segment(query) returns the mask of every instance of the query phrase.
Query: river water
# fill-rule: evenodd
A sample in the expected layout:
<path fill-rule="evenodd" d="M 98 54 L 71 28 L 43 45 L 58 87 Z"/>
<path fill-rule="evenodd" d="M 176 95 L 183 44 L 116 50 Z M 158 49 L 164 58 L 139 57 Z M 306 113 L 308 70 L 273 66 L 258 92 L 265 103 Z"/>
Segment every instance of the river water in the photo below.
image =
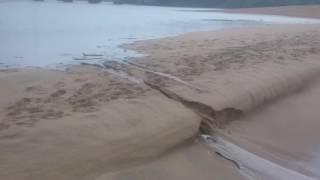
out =
<path fill-rule="evenodd" d="M 218 30 L 224 28 L 252 25 L 266 23 L 312 23 L 312 20 L 272 16 L 245 15 L 233 14 L 227 14 L 218 10 L 215 12 L 199 12 L 194 9 L 165 7 L 136 6 L 132 5 L 114 5 L 110 3 L 93 4 L 89 4 L 84 1 L 69 3 L 65 3 L 54 0 L 47 0 L 44 2 L 34 2 L 30 0 L 0 0 L 0 63 L 1 67 L 24 67 L 28 66 L 49 67 L 56 67 L 83 62 L 91 62 L 98 63 L 106 60 L 123 59 L 130 56 L 136 56 L 136 53 L 119 48 L 118 46 L 124 43 L 129 43 L 138 40 L 157 38 L 172 36 L 195 31 Z M 104 56 L 84 56 L 83 53 L 88 54 L 96 54 Z"/>

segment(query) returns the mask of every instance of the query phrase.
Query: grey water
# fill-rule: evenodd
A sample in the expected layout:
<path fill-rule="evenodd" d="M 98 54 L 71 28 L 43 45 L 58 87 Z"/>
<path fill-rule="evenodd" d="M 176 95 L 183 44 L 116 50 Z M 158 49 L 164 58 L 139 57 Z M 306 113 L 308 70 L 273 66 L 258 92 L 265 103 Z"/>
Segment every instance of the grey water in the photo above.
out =
<path fill-rule="evenodd" d="M 213 12 L 202 11 L 199 9 L 126 5 L 114 5 L 108 2 L 97 4 L 89 4 L 84 1 L 76 1 L 72 3 L 66 3 L 54 0 L 47 0 L 43 2 L 36 2 L 29 0 L 0 0 L 0 66 L 5 68 L 16 67 L 57 67 L 65 65 L 84 62 L 91 63 L 99 63 L 106 60 L 125 59 L 128 57 L 137 56 L 137 53 L 119 48 L 119 45 L 136 41 L 157 38 L 172 36 L 197 31 L 218 30 L 226 28 L 259 24 L 276 23 L 313 23 L 315 20 L 274 16 L 252 15 L 230 14 L 224 13 L 220 10 Z M 85 56 L 82 54 L 95 54 L 103 56 Z"/>

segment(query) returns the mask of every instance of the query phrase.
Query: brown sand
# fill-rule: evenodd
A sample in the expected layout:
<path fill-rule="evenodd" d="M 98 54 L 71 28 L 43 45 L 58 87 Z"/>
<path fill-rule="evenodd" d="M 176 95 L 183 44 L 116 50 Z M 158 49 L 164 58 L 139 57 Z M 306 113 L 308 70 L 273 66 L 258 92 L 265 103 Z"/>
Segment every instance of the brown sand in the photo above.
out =
<path fill-rule="evenodd" d="M 251 114 L 242 121 L 235 121 L 227 128 L 228 136 L 232 138 L 237 143 L 264 158 L 270 159 L 279 164 L 311 177 L 319 178 L 320 174 L 318 170 L 320 162 L 319 156 L 320 148 L 319 131 L 320 125 L 319 120 L 320 84 L 319 80 L 313 82 L 312 86 L 294 95 L 273 103 Z"/>
<path fill-rule="evenodd" d="M 172 81 L 160 81 L 155 77 L 149 75 L 145 77 L 147 81 L 155 81 L 170 90 L 192 101 L 204 103 L 216 110 L 223 110 L 226 108 L 232 108 L 244 111 L 247 111 L 268 100 L 289 92 L 302 85 L 305 81 L 319 72 L 319 62 L 316 60 L 320 52 L 319 25 L 301 26 L 280 26 L 267 26 L 255 28 L 245 28 L 221 31 L 222 32 L 193 33 L 175 38 L 170 38 L 158 40 L 153 40 L 135 44 L 133 48 L 139 51 L 147 52 L 148 56 L 139 59 L 135 61 L 154 71 L 163 72 L 167 73 L 186 81 L 192 86 L 200 90 L 200 93 L 186 86 L 176 85 L 172 85 Z"/>
<path fill-rule="evenodd" d="M 24 70 L 0 72 L 1 96 L 0 167 L 0 177 L 7 180 L 78 179 L 100 179 L 193 179 L 198 176 L 209 180 L 213 176 L 223 179 L 242 179 L 236 169 L 230 172 L 222 171 L 222 170 L 233 166 L 219 157 L 212 157 L 203 145 L 189 141 L 198 131 L 200 119 L 197 115 L 188 109 L 184 108 L 181 104 L 166 98 L 158 92 L 151 89 L 145 85 L 130 81 L 126 78 L 108 72 L 100 68 L 84 66 L 85 67 L 75 67 L 65 72 L 45 70 Z M 153 163 L 143 166 L 142 165 L 151 161 Z"/>
<path fill-rule="evenodd" d="M 255 8 L 232 9 L 230 9 L 225 10 L 225 12 L 230 13 L 235 13 L 254 14 L 261 14 L 272 15 L 291 16 L 295 17 L 314 18 L 320 18 L 320 5 L 306 5 L 302 6 L 287 6 L 275 7 Z"/>
<path fill-rule="evenodd" d="M 140 42 L 126 46 L 149 55 L 145 57 L 137 59 L 128 64 L 120 64 L 116 62 L 105 63 L 105 68 L 94 66 L 80 66 L 74 67 L 65 72 L 39 69 L 0 71 L 0 92 L 0 177 L 7 180 L 68 179 L 98 180 L 115 179 L 210 179 L 244 179 L 234 162 L 227 161 L 206 148 L 202 143 L 192 140 L 196 135 L 202 121 L 202 129 L 206 131 L 219 128 L 226 128 L 229 123 L 242 117 L 267 102 L 296 91 L 320 74 L 320 64 L 317 60 L 320 56 L 320 29 L 318 25 L 298 26 L 282 26 L 278 25 L 228 30 L 219 32 L 193 33 L 173 38 Z M 231 123 L 230 131 L 237 132 Z M 254 135 L 260 133 L 251 128 Z M 242 144 L 242 140 L 233 140 Z"/>
<path fill-rule="evenodd" d="M 224 127 L 232 120 L 243 119 L 240 127 L 236 123 L 222 132 L 226 134 L 240 128 L 240 133 L 230 133 L 231 140 L 273 162 L 278 163 L 285 168 L 289 168 L 288 173 L 273 175 L 280 179 L 286 179 L 297 174 L 296 180 L 302 177 L 306 179 L 319 178 L 316 168 L 320 163 L 316 160 L 310 163 L 310 159 L 320 158 L 317 155 L 319 142 L 317 128 L 320 124 L 316 121 L 317 115 L 318 92 L 305 90 L 304 94 L 309 94 L 299 98 L 292 98 L 295 106 L 285 106 L 287 100 L 280 100 L 285 95 L 289 95 L 289 99 L 299 90 L 303 90 L 318 77 L 319 73 L 320 42 L 318 25 L 310 26 L 277 26 L 230 30 L 218 33 L 193 33 L 175 38 L 149 41 L 135 44 L 132 48 L 150 55 L 135 61 L 155 71 L 171 74 L 189 83 L 189 87 L 175 84 L 169 80 L 161 83 L 165 93 L 169 94 L 174 99 L 181 102 L 205 119 L 211 128 Z M 276 111 L 270 112 L 262 106 L 273 101 L 277 100 L 281 105 L 270 106 Z M 254 118 L 245 116 L 252 110 L 257 111 Z M 271 179 L 269 173 L 259 179 Z M 312 106 L 307 113 L 302 107 L 306 106 Z M 152 81 L 152 76 L 146 76 L 147 81 Z M 261 145 L 252 149 L 252 143 Z M 300 160 L 306 155 L 309 160 Z M 288 158 L 289 154 L 295 154 L 292 158 Z M 265 128 L 266 123 L 271 128 Z M 293 143 L 297 140 L 303 143 Z M 269 149 L 266 152 L 259 149 Z M 295 111 L 294 115 L 290 115 L 292 111 Z M 226 154 L 231 157 L 235 154 Z M 264 174 L 256 171 L 258 175 Z M 260 124 L 260 119 L 265 122 Z M 194 86 L 198 89 L 190 89 Z M 260 131 L 266 132 L 260 135 Z M 250 143 L 251 139 L 256 140 Z M 275 135 L 273 129 L 276 128 Z M 256 165 L 251 163 L 251 167 Z M 287 126 L 290 130 L 286 130 Z"/>

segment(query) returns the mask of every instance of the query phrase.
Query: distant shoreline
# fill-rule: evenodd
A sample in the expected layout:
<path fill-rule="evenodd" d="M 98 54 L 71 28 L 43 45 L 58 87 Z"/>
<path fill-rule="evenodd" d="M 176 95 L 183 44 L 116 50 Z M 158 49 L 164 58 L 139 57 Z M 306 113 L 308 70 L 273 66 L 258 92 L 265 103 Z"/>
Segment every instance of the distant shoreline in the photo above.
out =
<path fill-rule="evenodd" d="M 231 9 L 225 9 L 225 11 L 223 12 L 229 13 L 233 13 L 252 14 L 256 14 L 275 15 L 285 16 L 296 17 L 311 18 L 320 19 L 320 5 L 303 5 L 299 6 L 288 6 L 274 7 L 254 8 Z"/>

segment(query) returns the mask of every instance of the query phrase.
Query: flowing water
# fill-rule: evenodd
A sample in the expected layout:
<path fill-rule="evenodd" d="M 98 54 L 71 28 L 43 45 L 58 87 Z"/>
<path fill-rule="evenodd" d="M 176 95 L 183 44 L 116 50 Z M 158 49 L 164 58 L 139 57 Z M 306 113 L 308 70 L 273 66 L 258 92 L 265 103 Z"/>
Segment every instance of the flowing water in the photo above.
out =
<path fill-rule="evenodd" d="M 73 3 L 65 3 L 54 0 L 47 0 L 43 2 L 34 2 L 30 0 L 11 0 L 13 1 L 0 0 L 0 65 L 3 67 L 27 67 L 25 66 L 56 67 L 62 65 L 84 62 L 95 63 L 110 59 L 123 59 L 127 57 L 137 55 L 136 53 L 119 48 L 118 46 L 124 43 L 128 43 L 139 40 L 172 36 L 195 31 L 215 30 L 238 26 L 252 25 L 266 23 L 306 23 L 313 22 L 313 20 L 272 16 L 245 15 L 227 14 L 217 10 L 216 12 L 202 12 L 192 11 L 197 9 L 125 5 L 114 5 L 111 3 L 89 4 L 85 1 L 76 1 Z M 86 56 L 83 54 L 90 55 L 100 55 L 98 56 Z"/>

